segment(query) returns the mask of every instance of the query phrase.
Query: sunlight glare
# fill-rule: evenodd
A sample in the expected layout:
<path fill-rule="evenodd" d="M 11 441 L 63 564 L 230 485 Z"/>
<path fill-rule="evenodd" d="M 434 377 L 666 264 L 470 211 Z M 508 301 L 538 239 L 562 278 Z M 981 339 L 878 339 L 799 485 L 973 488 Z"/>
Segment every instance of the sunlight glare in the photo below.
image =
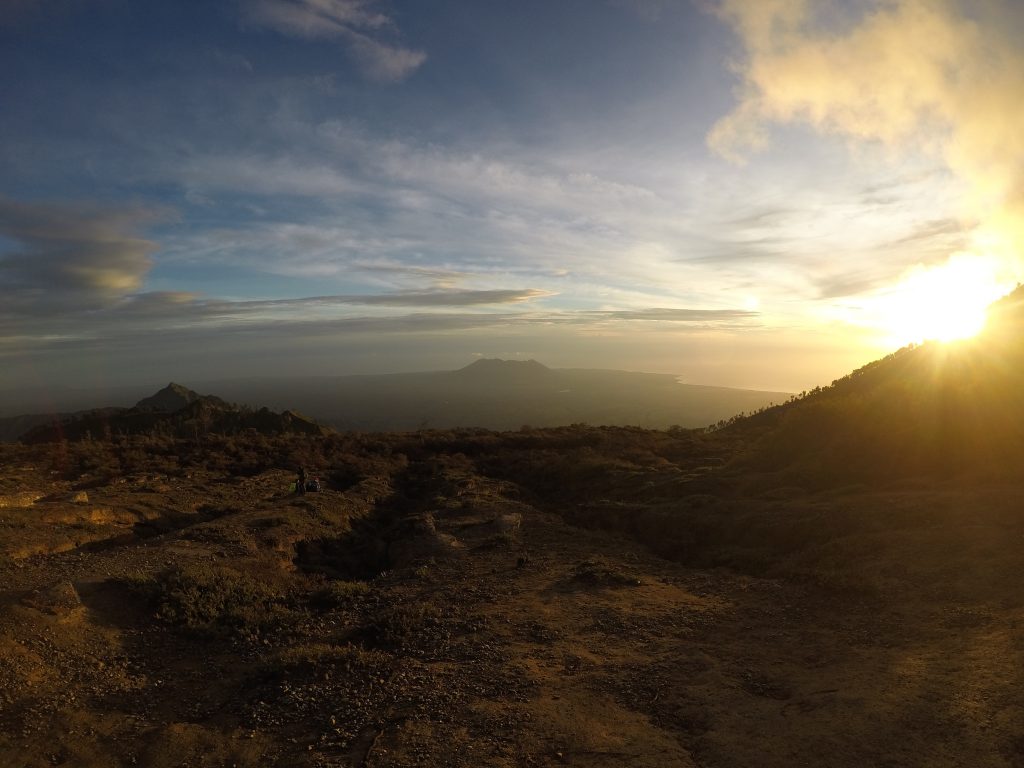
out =
<path fill-rule="evenodd" d="M 1011 289 L 998 279 L 996 260 L 963 253 L 954 255 L 943 265 L 932 267 L 917 266 L 910 270 L 897 285 L 876 297 L 868 308 L 874 326 L 886 333 L 890 342 L 900 345 L 931 340 L 946 342 L 969 338 L 979 333 L 985 325 L 987 306 Z"/>

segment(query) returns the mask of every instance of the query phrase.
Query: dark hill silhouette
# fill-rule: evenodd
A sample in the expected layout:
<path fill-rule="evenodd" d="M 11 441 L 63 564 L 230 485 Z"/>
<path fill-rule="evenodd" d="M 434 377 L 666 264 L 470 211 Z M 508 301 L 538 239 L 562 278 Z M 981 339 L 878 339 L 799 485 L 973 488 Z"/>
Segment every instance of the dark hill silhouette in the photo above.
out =
<path fill-rule="evenodd" d="M 747 441 L 749 447 L 736 462 L 740 468 L 786 473 L 795 484 L 821 486 L 842 481 L 866 481 L 923 475 L 946 476 L 964 473 L 1004 474 L 1017 472 L 1024 458 L 1024 342 L 1019 332 L 1024 326 L 1024 288 L 1020 288 L 991 306 L 987 329 L 974 339 L 953 343 L 932 342 L 908 346 L 825 387 L 812 390 L 789 402 L 745 418 L 735 419 L 725 430 Z"/>
<path fill-rule="evenodd" d="M 332 431 L 295 411 L 276 413 L 266 408 L 254 409 L 230 404 L 218 397 L 201 395 L 185 387 L 172 383 L 152 396 L 143 399 L 131 409 L 116 408 L 96 409 L 49 420 L 30 429 L 19 438 L 22 443 L 33 444 L 69 440 L 100 439 L 114 435 L 153 435 L 173 437 L 190 437 L 209 434 L 235 434 L 252 431 L 261 434 L 289 434 L 324 435 Z"/>
<path fill-rule="evenodd" d="M 203 396 L 186 387 L 172 382 L 152 396 L 142 399 L 135 405 L 135 409 L 142 410 L 160 411 L 170 413 L 174 413 L 200 400 L 222 407 L 230 407 L 228 403 L 214 396 Z"/>

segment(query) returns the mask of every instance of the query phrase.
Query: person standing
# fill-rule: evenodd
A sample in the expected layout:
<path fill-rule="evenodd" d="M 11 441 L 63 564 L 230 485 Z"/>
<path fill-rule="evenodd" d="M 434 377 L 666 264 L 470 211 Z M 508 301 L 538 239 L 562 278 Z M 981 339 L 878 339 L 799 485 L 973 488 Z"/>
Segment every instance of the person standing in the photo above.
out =
<path fill-rule="evenodd" d="M 306 488 L 306 472 L 304 467 L 300 467 L 298 470 L 298 477 L 296 485 L 296 490 L 299 495 L 304 495 Z"/>

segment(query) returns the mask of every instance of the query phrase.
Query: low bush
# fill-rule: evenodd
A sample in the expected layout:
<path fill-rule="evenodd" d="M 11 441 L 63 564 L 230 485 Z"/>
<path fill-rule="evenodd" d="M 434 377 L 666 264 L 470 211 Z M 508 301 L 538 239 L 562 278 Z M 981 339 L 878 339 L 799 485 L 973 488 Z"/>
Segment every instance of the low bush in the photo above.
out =
<path fill-rule="evenodd" d="M 273 584 L 264 579 L 228 567 L 201 563 L 195 563 L 172 569 L 158 578 L 155 599 L 158 617 L 171 624 L 202 632 L 225 632 L 243 634 L 256 634 L 281 628 L 291 616 L 285 604 L 285 594 Z"/>
<path fill-rule="evenodd" d="M 358 602 L 370 595 L 372 591 L 371 586 L 365 582 L 357 581 L 338 580 L 329 582 L 313 595 L 313 603 L 319 607 L 329 608 L 346 607 Z"/>

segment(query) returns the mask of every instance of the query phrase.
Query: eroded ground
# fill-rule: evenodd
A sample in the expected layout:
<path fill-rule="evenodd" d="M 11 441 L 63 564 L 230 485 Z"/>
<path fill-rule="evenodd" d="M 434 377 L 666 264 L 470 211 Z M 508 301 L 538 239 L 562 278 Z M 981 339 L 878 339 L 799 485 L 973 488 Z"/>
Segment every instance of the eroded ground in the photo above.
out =
<path fill-rule="evenodd" d="M 696 567 L 656 556 L 658 542 L 636 527 L 643 509 L 686 511 L 709 501 L 685 489 L 694 476 L 715 470 L 656 463 L 624 472 L 613 482 L 621 493 L 582 498 L 595 483 L 547 497 L 495 470 L 495 462 L 457 454 L 422 457 L 299 498 L 290 492 L 291 474 L 273 469 L 242 478 L 204 468 L 187 474 L 128 473 L 111 480 L 60 478 L 26 463 L 6 467 L 0 514 L 0 764 L 23 766 L 909 766 L 1024 766 L 1024 614 L 1019 587 L 1000 584 L 1020 563 L 1008 561 L 1021 535 L 1014 489 L 960 493 L 913 489 L 816 497 L 794 506 L 776 493 L 756 508 L 813 521 L 859 512 L 861 519 L 922 519 L 941 502 L 966 522 L 959 527 L 924 526 L 920 535 L 860 528 L 796 553 L 785 570 Z M 969 523 L 983 505 L 998 511 L 999 525 Z M 742 538 L 737 563 L 757 547 Z M 957 576 L 967 561 L 986 574 Z"/>

